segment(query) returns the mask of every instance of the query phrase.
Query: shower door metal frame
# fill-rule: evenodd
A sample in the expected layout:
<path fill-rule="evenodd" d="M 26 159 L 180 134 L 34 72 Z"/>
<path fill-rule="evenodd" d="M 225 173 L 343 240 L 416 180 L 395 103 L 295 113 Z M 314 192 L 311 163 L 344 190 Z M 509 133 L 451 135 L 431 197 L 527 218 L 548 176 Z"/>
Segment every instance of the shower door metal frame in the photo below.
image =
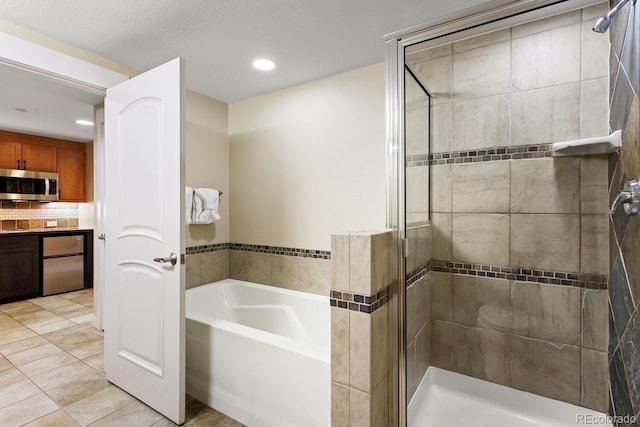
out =
<path fill-rule="evenodd" d="M 601 3 L 602 0 L 493 0 L 447 16 L 385 35 L 386 49 L 385 60 L 387 176 L 387 228 L 392 230 L 396 249 L 392 253 L 393 277 L 389 298 L 389 336 L 392 367 L 391 372 L 389 407 L 389 426 L 407 426 L 406 365 L 406 332 L 405 322 L 406 302 L 404 248 L 407 237 L 406 233 L 405 130 L 404 78 L 405 48 L 428 40 L 449 38 L 449 42 L 473 35 L 455 36 L 461 31 L 477 29 L 477 35 Z"/>

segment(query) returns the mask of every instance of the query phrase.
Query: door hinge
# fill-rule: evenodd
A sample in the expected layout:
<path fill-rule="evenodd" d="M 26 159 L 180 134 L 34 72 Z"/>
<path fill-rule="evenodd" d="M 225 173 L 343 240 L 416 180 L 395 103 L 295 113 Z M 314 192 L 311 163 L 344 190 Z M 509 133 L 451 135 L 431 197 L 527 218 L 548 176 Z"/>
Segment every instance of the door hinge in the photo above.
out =
<path fill-rule="evenodd" d="M 186 262 L 186 259 L 185 254 L 181 254 L 180 257 L 180 262 L 183 266 Z"/>
<path fill-rule="evenodd" d="M 403 238 L 405 239 L 402 239 L 402 254 L 405 258 L 409 256 L 409 243 L 407 238 Z"/>

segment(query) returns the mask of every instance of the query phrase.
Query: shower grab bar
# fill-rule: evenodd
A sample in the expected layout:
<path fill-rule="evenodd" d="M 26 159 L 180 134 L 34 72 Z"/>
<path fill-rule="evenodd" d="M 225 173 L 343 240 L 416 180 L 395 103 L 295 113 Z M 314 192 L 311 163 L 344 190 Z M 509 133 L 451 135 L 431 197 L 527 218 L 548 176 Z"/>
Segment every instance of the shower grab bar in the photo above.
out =
<path fill-rule="evenodd" d="M 637 215 L 640 210 L 640 184 L 635 180 L 626 181 L 625 187 L 616 198 L 612 204 L 610 213 L 613 215 L 621 203 L 627 215 Z"/>

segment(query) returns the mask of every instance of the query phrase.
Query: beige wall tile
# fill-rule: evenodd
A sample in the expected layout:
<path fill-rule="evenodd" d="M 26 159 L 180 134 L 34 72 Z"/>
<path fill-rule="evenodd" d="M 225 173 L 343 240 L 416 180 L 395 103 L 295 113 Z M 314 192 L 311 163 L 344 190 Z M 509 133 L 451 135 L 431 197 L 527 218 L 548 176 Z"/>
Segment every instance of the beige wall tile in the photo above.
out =
<path fill-rule="evenodd" d="M 510 359 L 511 377 L 511 387 L 578 405 L 580 404 L 581 359 L 580 348 L 566 345 L 559 346 L 543 341 L 525 338 L 510 334 L 510 343 L 511 355 Z"/>
<path fill-rule="evenodd" d="M 371 390 L 375 390 L 387 376 L 390 368 L 389 363 L 390 358 L 389 351 L 389 305 L 385 304 L 370 315 L 371 319 L 371 382 Z"/>
<path fill-rule="evenodd" d="M 201 283 L 204 284 L 210 283 L 229 278 L 229 250 L 224 250 L 222 251 L 208 252 L 201 255 Z"/>
<path fill-rule="evenodd" d="M 406 210 L 409 212 L 429 212 L 429 166 L 415 166 L 406 168 Z"/>
<path fill-rule="evenodd" d="M 452 212 L 475 212 L 510 213 L 510 193 L 511 161 L 496 161 L 454 165 L 452 169 Z"/>
<path fill-rule="evenodd" d="M 198 286 L 202 284 L 201 277 L 201 254 L 195 254 L 191 255 L 186 255 L 186 287 L 187 289 Z"/>
<path fill-rule="evenodd" d="M 332 382 L 331 393 L 331 400 L 332 404 L 331 409 L 331 427 L 350 427 L 350 409 L 349 405 L 350 399 L 350 389 L 347 387 L 338 383 Z"/>
<path fill-rule="evenodd" d="M 574 11 L 538 20 L 528 23 L 516 26 L 512 28 L 512 38 L 518 38 L 562 27 L 580 22 L 580 11 Z"/>
<path fill-rule="evenodd" d="M 581 214 L 592 214 L 607 215 L 609 210 L 608 201 L 609 197 L 607 185 L 601 185 L 599 186 L 581 186 L 580 193 L 581 191 Z"/>
<path fill-rule="evenodd" d="M 431 330 L 430 323 L 426 323 L 422 329 L 418 333 L 416 340 L 416 371 L 418 379 L 418 385 L 430 364 L 430 336 Z"/>
<path fill-rule="evenodd" d="M 609 406 L 609 374 L 607 352 L 598 352 L 582 348 L 582 377 L 581 400 L 581 406 L 603 412 L 608 412 Z"/>
<path fill-rule="evenodd" d="M 417 300 L 416 318 L 418 325 L 425 325 L 429 320 L 431 316 L 431 291 L 433 280 L 433 273 L 431 272 L 415 283 L 416 289 L 416 302 Z"/>
<path fill-rule="evenodd" d="M 452 54 L 452 44 L 448 42 L 448 44 L 432 47 L 431 48 L 414 51 L 407 55 L 407 62 L 413 65 L 417 63 L 422 61 L 426 61 L 442 57 L 449 56 Z"/>
<path fill-rule="evenodd" d="M 371 402 L 371 395 L 352 388 L 350 390 L 349 402 L 350 416 L 350 427 L 371 427 L 371 411 L 372 407 Z"/>
<path fill-rule="evenodd" d="M 428 103 L 421 108 L 418 108 L 406 111 L 406 124 L 405 128 L 406 136 L 406 155 L 410 155 L 429 154 L 429 116 Z"/>
<path fill-rule="evenodd" d="M 575 272 L 579 271 L 580 249 L 580 215 L 528 214 L 512 214 L 511 219 L 511 265 L 525 267 L 550 270 Z"/>
<path fill-rule="evenodd" d="M 371 425 L 374 427 L 387 427 L 390 425 L 389 414 L 389 391 L 390 387 L 389 382 L 389 376 L 387 375 L 375 389 L 371 397 Z"/>
<path fill-rule="evenodd" d="M 428 104 L 428 96 L 422 88 L 418 83 L 411 75 L 411 74 L 405 71 L 405 107 L 406 111 L 411 111 L 416 109 L 425 108 Z"/>
<path fill-rule="evenodd" d="M 406 230 L 406 236 L 408 248 L 408 254 L 407 254 L 405 267 L 407 272 L 412 272 L 416 269 L 418 265 L 417 250 L 417 240 L 418 230 L 415 226 Z"/>
<path fill-rule="evenodd" d="M 349 341 L 350 348 L 349 352 L 350 356 L 350 366 L 349 370 L 350 380 L 350 386 L 367 393 L 371 393 L 372 389 L 372 353 L 371 314 L 349 311 L 349 318 L 350 336 Z"/>
<path fill-rule="evenodd" d="M 582 9 L 582 21 L 591 21 L 605 15 L 610 11 L 608 2 L 601 2 L 601 3 L 588 7 Z"/>
<path fill-rule="evenodd" d="M 628 121 L 625 130 L 623 131 L 624 141 L 622 145 L 620 158 L 622 163 L 622 169 L 627 177 L 640 177 L 640 99 L 636 95 L 632 100 L 631 108 L 628 115 Z"/>
<path fill-rule="evenodd" d="M 349 279 L 350 291 L 354 293 L 369 295 L 371 294 L 372 261 L 371 258 L 371 234 L 351 234 L 349 239 L 350 255 L 349 261 L 350 269 Z"/>
<path fill-rule="evenodd" d="M 511 28 L 495 31 L 490 33 L 476 36 L 453 43 L 453 52 L 458 53 L 500 42 L 502 42 L 510 40 L 511 34 Z"/>
<path fill-rule="evenodd" d="M 431 259 L 432 255 L 432 228 L 430 224 L 428 225 L 420 226 L 417 230 L 416 252 L 417 264 L 420 265 L 424 265 Z"/>
<path fill-rule="evenodd" d="M 431 300 L 430 310 L 432 319 L 445 320 L 451 320 L 452 312 L 452 273 L 430 272 Z"/>
<path fill-rule="evenodd" d="M 407 344 L 406 357 L 406 378 L 407 396 L 408 402 L 412 398 L 416 390 L 419 383 L 419 379 L 418 370 L 416 348 L 417 341 L 416 337 Z"/>
<path fill-rule="evenodd" d="M 509 367 L 509 335 L 505 333 L 462 326 L 453 323 L 452 328 L 452 344 L 454 367 L 456 372 L 508 386 L 510 382 Z"/>
<path fill-rule="evenodd" d="M 371 261 L 372 265 L 371 270 L 371 294 L 376 293 L 386 288 L 391 282 L 391 264 L 392 236 L 391 232 L 374 233 L 371 237 Z"/>
<path fill-rule="evenodd" d="M 512 287 L 512 304 L 514 324 L 514 332 L 531 337 L 564 344 L 580 345 L 581 325 L 581 289 L 574 287 L 515 281 Z"/>
<path fill-rule="evenodd" d="M 433 241 L 433 247 L 432 258 L 439 260 L 452 260 L 452 214 L 448 213 L 439 213 L 433 212 L 431 216 L 432 233 Z"/>
<path fill-rule="evenodd" d="M 580 82 L 565 85 L 511 94 L 511 135 L 512 145 L 546 144 L 576 139 L 580 136 Z"/>
<path fill-rule="evenodd" d="M 446 104 L 432 105 L 432 153 L 448 152 L 452 150 L 451 146 L 452 134 L 452 104 L 448 103 Z"/>
<path fill-rule="evenodd" d="M 432 196 L 431 203 L 432 203 L 431 212 L 442 212 L 444 213 L 451 212 L 452 206 L 452 165 L 431 165 L 432 180 L 431 187 Z"/>
<path fill-rule="evenodd" d="M 256 283 L 267 284 L 271 284 L 271 255 L 267 254 L 239 251 L 230 251 L 229 258 L 230 277 L 234 279 L 243 280 Z"/>
<path fill-rule="evenodd" d="M 456 101 L 478 98 L 506 93 L 511 87 L 510 42 L 500 42 L 453 55 L 453 96 Z"/>
<path fill-rule="evenodd" d="M 452 56 L 445 56 L 439 58 L 420 62 L 415 64 L 413 68 L 420 80 L 434 96 L 432 100 L 434 105 L 450 102 L 451 98 L 452 61 Z"/>
<path fill-rule="evenodd" d="M 513 83 L 516 89 L 520 91 L 580 81 L 580 65 L 581 26 L 579 23 L 546 31 L 517 39 L 512 40 Z"/>
<path fill-rule="evenodd" d="M 580 172 L 581 174 L 581 185 L 586 186 L 591 186 L 608 185 L 608 155 L 597 155 L 593 156 L 586 156 L 581 158 Z"/>
<path fill-rule="evenodd" d="M 483 312 L 491 309 L 495 312 L 504 312 L 509 313 L 510 307 L 510 298 L 511 290 L 509 281 L 504 279 L 483 278 L 481 277 L 453 274 L 452 289 L 452 312 L 453 322 L 464 325 L 485 328 L 492 328 L 487 322 L 480 321 L 480 313 L 479 311 L 482 307 Z M 510 321 L 506 318 L 505 323 L 506 328 L 502 330 L 508 332 L 510 329 Z"/>
<path fill-rule="evenodd" d="M 511 173 L 511 213 L 580 213 L 580 159 L 573 157 L 559 157 L 548 159 L 531 159 L 514 161 Z"/>
<path fill-rule="evenodd" d="M 332 381 L 348 386 L 350 379 L 350 338 L 349 311 L 333 307 L 332 306 L 331 311 L 331 377 Z"/>
<path fill-rule="evenodd" d="M 299 290 L 325 296 L 329 295 L 331 288 L 331 261 L 329 260 L 309 258 L 303 258 L 298 258 L 300 279 L 300 286 Z"/>
<path fill-rule="evenodd" d="M 307 285 L 302 283 L 301 282 L 300 271 L 299 266 L 298 257 L 275 255 L 271 255 L 271 284 L 274 286 L 290 289 L 300 290 Z"/>
<path fill-rule="evenodd" d="M 583 215 L 581 221 L 581 232 L 580 271 L 584 273 L 598 274 L 607 275 L 609 271 L 609 243 L 608 216 L 602 215 Z"/>
<path fill-rule="evenodd" d="M 406 302 L 406 333 L 407 341 L 409 342 L 414 340 L 416 336 L 419 329 L 417 318 L 418 301 L 417 300 L 417 289 L 415 284 L 411 285 L 412 286 L 407 287 L 405 296 Z"/>
<path fill-rule="evenodd" d="M 609 116 L 608 95 L 609 91 L 608 84 L 608 78 L 604 77 L 596 80 L 584 81 L 581 84 L 580 115 L 580 138 L 598 137 L 608 135 L 608 120 Z M 601 35 L 596 33 L 591 31 L 595 35 Z"/>
<path fill-rule="evenodd" d="M 349 234 L 333 234 L 331 237 L 331 285 L 332 289 L 346 291 L 350 290 L 349 281 Z"/>
<path fill-rule="evenodd" d="M 582 80 L 604 77 L 608 77 L 609 73 L 609 39 L 591 30 L 595 22 L 590 20 L 581 23 L 582 37 Z"/>
<path fill-rule="evenodd" d="M 609 319 L 608 314 L 609 310 L 608 299 L 608 292 L 605 290 L 597 290 L 583 289 L 582 306 L 582 346 L 588 348 L 601 351 L 606 351 L 608 344 Z"/>
<path fill-rule="evenodd" d="M 451 370 L 453 366 L 452 359 L 452 325 L 450 322 L 437 320 L 431 320 L 430 323 L 431 327 L 430 336 L 430 365 Z"/>
<path fill-rule="evenodd" d="M 503 265 L 509 265 L 509 215 L 489 214 L 453 214 L 452 225 L 452 248 L 454 260 L 467 262 Z"/>
<path fill-rule="evenodd" d="M 470 150 L 498 146 L 511 145 L 510 122 L 510 108 L 509 97 L 500 95 L 453 103 L 453 118 L 452 151 Z"/>

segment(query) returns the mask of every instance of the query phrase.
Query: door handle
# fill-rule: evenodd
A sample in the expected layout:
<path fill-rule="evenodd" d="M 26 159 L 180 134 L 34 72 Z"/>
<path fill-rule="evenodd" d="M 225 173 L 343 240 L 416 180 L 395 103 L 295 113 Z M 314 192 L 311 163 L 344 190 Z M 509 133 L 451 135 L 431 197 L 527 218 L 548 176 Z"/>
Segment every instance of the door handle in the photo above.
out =
<path fill-rule="evenodd" d="M 159 263 L 171 263 L 172 266 L 176 266 L 178 258 L 176 254 L 175 253 L 171 253 L 169 257 L 167 257 L 161 258 L 163 257 L 154 258 L 153 261 Z"/>
<path fill-rule="evenodd" d="M 614 214 L 621 203 L 627 215 L 637 215 L 640 210 L 640 184 L 635 180 L 630 180 L 625 183 L 625 187 L 615 199 L 611 207 L 611 214 Z"/>
<path fill-rule="evenodd" d="M 105 240 L 106 237 L 104 233 L 101 234 L 96 237 L 100 240 Z"/>
<path fill-rule="evenodd" d="M 20 166 L 20 160 L 17 160 L 17 169 L 20 170 L 21 169 Z"/>

